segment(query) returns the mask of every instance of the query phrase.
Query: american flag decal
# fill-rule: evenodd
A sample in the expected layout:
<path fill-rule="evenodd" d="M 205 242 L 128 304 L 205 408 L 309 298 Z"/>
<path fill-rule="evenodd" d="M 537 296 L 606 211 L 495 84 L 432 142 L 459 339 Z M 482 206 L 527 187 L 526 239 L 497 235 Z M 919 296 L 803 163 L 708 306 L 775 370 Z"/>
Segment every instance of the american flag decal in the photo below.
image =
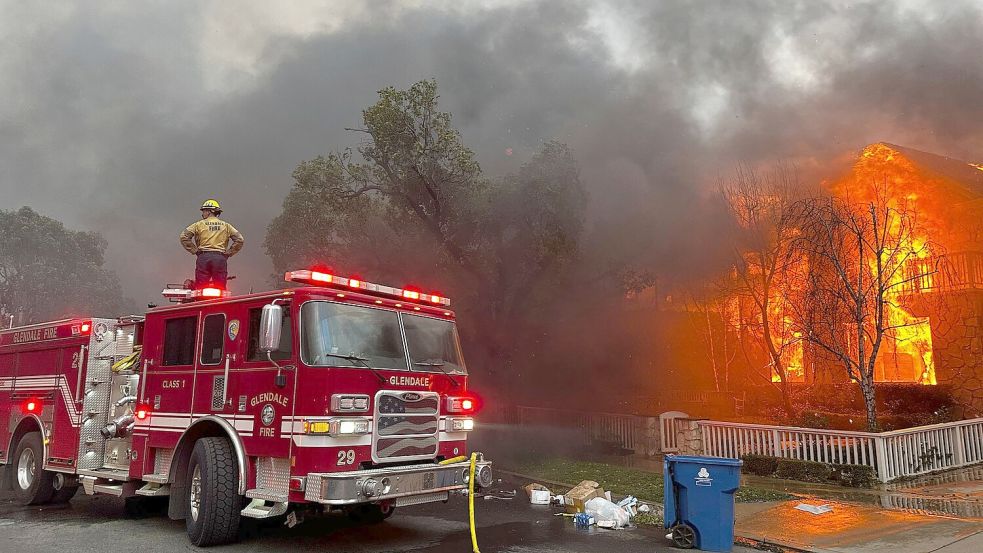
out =
<path fill-rule="evenodd" d="M 375 420 L 376 436 L 373 446 L 373 453 L 377 460 L 397 461 L 416 459 L 431 458 L 436 455 L 438 442 L 437 436 L 439 421 L 439 396 L 432 392 L 408 392 L 382 391 L 377 395 Z"/>

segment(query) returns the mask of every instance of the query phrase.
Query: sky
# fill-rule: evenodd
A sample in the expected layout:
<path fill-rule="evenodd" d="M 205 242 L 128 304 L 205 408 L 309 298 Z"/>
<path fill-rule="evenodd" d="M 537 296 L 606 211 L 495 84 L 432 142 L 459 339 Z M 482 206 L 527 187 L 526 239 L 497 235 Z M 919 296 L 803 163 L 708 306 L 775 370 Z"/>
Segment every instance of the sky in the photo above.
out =
<path fill-rule="evenodd" d="M 119 273 L 125 293 L 141 304 L 158 300 L 162 285 L 192 276 L 194 259 L 179 246 L 177 234 L 197 218 L 199 202 L 214 196 L 246 238 L 246 249 L 230 262 L 236 291 L 268 288 L 272 267 L 261 246 L 265 230 L 291 186 L 291 173 L 300 161 L 358 144 L 360 137 L 350 131 L 380 89 L 436 77 L 445 109 L 490 176 L 515 171 L 546 140 L 559 139 L 574 148 L 590 198 L 591 228 L 647 238 L 631 246 L 657 257 L 699 251 L 716 229 L 695 206 L 737 163 L 766 164 L 791 160 L 807 175 L 823 175 L 868 143 L 884 141 L 972 161 L 983 160 L 983 3 L 976 1 L 581 1 L 577 0 L 375 1 L 178 1 L 0 2 L 0 210 L 29 206 L 74 228 L 101 231 L 108 241 L 107 264 Z M 651 223 L 642 230 L 621 228 L 628 214 Z"/>

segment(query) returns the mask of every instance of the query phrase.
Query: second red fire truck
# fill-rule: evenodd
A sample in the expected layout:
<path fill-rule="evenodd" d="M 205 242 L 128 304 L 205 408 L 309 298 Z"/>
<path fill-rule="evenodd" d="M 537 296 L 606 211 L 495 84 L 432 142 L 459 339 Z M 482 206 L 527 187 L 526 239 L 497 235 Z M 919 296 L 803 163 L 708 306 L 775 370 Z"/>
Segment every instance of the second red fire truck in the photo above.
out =
<path fill-rule="evenodd" d="M 180 302 L 149 310 L 144 317 L 71 319 L 0 331 L 0 464 L 7 464 L 6 483 L 26 505 L 68 501 L 78 491 L 119 496 L 169 496 L 168 515 L 185 521 L 190 542 L 203 546 L 235 541 L 242 517 L 271 518 L 302 510 L 344 509 L 362 520 L 381 521 L 399 507 L 446 500 L 452 491 L 467 487 L 471 468 L 466 441 L 479 400 L 470 392 L 453 313 L 447 298 L 413 288 L 388 287 L 317 270 L 288 272 L 285 279 L 303 286 L 237 297 L 217 289 L 163 291 Z M 490 463 L 479 456 L 475 463 L 475 486 L 488 486 L 492 479 Z"/>

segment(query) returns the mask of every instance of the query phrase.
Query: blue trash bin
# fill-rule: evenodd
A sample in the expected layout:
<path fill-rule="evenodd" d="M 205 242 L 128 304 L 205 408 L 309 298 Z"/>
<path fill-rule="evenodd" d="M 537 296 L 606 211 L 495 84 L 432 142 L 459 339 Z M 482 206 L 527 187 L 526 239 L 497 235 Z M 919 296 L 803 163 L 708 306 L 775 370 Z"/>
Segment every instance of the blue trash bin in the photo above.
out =
<path fill-rule="evenodd" d="M 732 550 L 734 538 L 734 494 L 740 486 L 740 469 L 742 461 L 735 459 L 666 455 L 664 462 L 664 487 L 665 527 L 671 530 L 673 542 L 679 547 L 688 548 L 694 547 L 705 551 L 728 552 Z"/>

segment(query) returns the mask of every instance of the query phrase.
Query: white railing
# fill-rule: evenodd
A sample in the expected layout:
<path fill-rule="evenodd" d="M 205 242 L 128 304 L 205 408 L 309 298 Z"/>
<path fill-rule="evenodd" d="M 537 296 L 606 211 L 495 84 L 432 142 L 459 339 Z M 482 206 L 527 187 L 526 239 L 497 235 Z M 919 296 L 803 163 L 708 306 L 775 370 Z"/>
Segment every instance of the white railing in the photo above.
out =
<path fill-rule="evenodd" d="M 668 453 L 675 453 L 679 451 L 677 439 L 677 431 L 676 420 L 683 418 L 689 418 L 688 414 L 678 411 L 669 411 L 671 412 L 662 413 L 659 418 L 659 431 L 661 443 L 661 451 L 663 454 Z"/>
<path fill-rule="evenodd" d="M 912 476 L 983 462 L 983 418 L 882 433 L 875 433 L 813 429 L 710 421 L 699 421 L 704 454 L 709 456 L 735 458 L 751 454 L 828 463 L 869 466 L 875 470 L 880 481 L 887 482 L 903 477 Z"/>

